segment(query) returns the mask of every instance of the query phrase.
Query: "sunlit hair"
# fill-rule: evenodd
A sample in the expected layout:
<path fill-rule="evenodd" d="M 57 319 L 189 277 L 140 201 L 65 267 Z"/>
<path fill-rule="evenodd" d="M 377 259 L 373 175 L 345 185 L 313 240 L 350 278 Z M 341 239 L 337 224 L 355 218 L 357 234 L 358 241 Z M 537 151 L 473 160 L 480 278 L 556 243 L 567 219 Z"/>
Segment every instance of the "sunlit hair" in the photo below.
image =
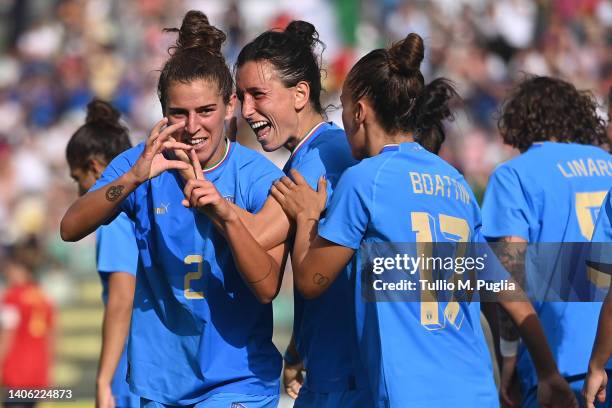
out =
<path fill-rule="evenodd" d="M 591 92 L 579 91 L 571 84 L 557 78 L 533 76 L 523 80 L 513 89 L 502 107 L 501 114 L 498 120 L 498 128 L 505 143 L 523 151 L 527 150 L 534 142 L 554 140 L 558 142 L 575 143 L 602 146 L 606 141 L 606 130 L 604 120 L 597 115 L 597 103 Z"/>
<path fill-rule="evenodd" d="M 309 101 L 316 112 L 323 113 L 320 99 L 321 89 L 321 71 L 318 58 L 315 51 L 317 45 L 323 45 L 314 26 L 306 21 L 292 21 L 284 31 L 273 30 L 262 33 L 242 49 L 237 59 L 236 68 L 237 70 L 249 61 L 267 61 L 272 65 L 283 84 L 287 88 L 295 86 L 298 82 L 303 81 L 308 82 L 310 89 Z"/>
<path fill-rule="evenodd" d="M 232 94 L 233 84 L 231 73 L 221 52 L 221 46 L 227 38 L 223 32 L 210 24 L 206 15 L 199 11 L 191 10 L 185 15 L 180 29 L 174 28 L 163 29 L 167 32 L 178 32 L 178 38 L 175 44 L 169 48 L 170 57 L 162 68 L 158 84 L 158 95 L 165 115 L 169 87 L 173 82 L 188 83 L 201 79 L 209 81 L 217 86 L 220 94 L 223 98 L 224 103 L 228 103 Z"/>
<path fill-rule="evenodd" d="M 394 44 L 388 49 L 379 49 L 372 51 L 357 62 L 348 75 L 345 83 L 352 101 L 355 102 L 363 98 L 370 102 L 381 126 L 387 133 L 412 132 L 416 141 L 432 152 L 437 153 L 445 138 L 443 123 L 444 119 L 452 119 L 452 113 L 449 106 L 450 101 L 458 96 L 451 82 L 443 78 L 438 78 L 426 85 L 419 67 L 424 57 L 424 47 L 422 38 L 418 34 L 411 33 L 404 39 Z"/>

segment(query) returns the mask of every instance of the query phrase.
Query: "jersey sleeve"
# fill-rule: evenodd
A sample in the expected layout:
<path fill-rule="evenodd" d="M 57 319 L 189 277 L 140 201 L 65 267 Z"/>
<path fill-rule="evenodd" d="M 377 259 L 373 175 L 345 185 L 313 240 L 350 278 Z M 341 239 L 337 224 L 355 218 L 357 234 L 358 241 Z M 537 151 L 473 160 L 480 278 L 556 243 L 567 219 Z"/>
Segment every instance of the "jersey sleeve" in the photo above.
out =
<path fill-rule="evenodd" d="M 246 173 L 247 177 L 246 182 L 246 200 L 247 206 L 246 210 L 252 213 L 258 212 L 263 206 L 268 197 L 271 186 L 273 182 L 279 179 L 283 176 L 283 172 L 271 162 L 262 156 L 258 154 L 249 164 L 241 169 L 242 174 Z"/>
<path fill-rule="evenodd" d="M 527 202 L 517 174 L 510 168 L 503 166 L 497 169 L 492 175 L 486 189 L 482 210 L 482 232 L 485 237 L 489 238 L 497 238 L 507 236 L 517 236 L 529 241 L 530 222 L 529 224 L 529 207 Z"/>
<path fill-rule="evenodd" d="M 319 156 L 311 155 L 294 167 L 306 180 L 312 189 L 317 190 L 319 178 L 323 175 L 327 176 L 325 167 Z M 332 183 L 328 180 L 326 189 L 327 195 L 326 207 L 329 206 L 333 191 Z"/>
<path fill-rule="evenodd" d="M 138 256 L 139 252 L 135 236 L 134 226 L 131 220 L 124 214 L 120 214 L 111 223 L 106 226 L 102 227 L 98 236 L 98 273 L 126 272 L 136 277 L 138 263 Z"/>
<path fill-rule="evenodd" d="M 345 171 L 339 181 L 328 208 L 325 218 L 320 221 L 318 231 L 320 236 L 334 243 L 357 250 L 367 230 L 370 219 L 372 205 L 371 184 L 366 181 L 360 171 L 360 167 L 356 166 Z"/>

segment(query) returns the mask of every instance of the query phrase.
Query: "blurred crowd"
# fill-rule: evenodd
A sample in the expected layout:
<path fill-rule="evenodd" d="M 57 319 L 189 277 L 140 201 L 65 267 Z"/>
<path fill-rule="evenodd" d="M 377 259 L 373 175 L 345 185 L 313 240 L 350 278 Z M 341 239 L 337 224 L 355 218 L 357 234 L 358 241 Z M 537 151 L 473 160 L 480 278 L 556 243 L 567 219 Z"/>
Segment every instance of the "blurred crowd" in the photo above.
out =
<path fill-rule="evenodd" d="M 607 95 L 612 82 L 612 2 L 605 0 L 413 0 L 128 0 L 5 0 L 0 3 L 0 201 L 0 241 L 5 245 L 34 235 L 40 243 L 39 261 L 35 266 L 46 284 L 57 303 L 70 302 L 70 280 L 65 277 L 93 274 L 93 239 L 70 245 L 60 242 L 58 223 L 70 202 L 76 197 L 76 186 L 70 181 L 63 153 L 68 139 L 85 118 L 85 105 L 95 96 L 112 102 L 121 111 L 135 143 L 144 139 L 154 123 L 163 117 L 156 93 L 157 75 L 175 35 L 162 32 L 164 27 L 175 27 L 188 9 L 199 9 L 228 34 L 224 52 L 231 65 L 243 45 L 261 31 L 285 25 L 294 18 L 310 21 L 317 27 L 325 47 L 322 57 L 329 119 L 341 125 L 338 95 L 344 77 L 356 59 L 369 51 L 417 31 L 425 40 L 426 58 L 422 68 L 427 80 L 444 75 L 455 82 L 464 101 L 456 107 L 456 120 L 450 124 L 442 155 L 464 173 L 479 197 L 494 166 L 515 153 L 501 143 L 496 127 L 496 114 L 510 86 L 526 74 L 555 75 L 574 83 L 580 89 L 592 91 L 601 104 L 601 115 L 607 119 Z M 241 124 L 239 141 L 256 148 L 250 129 Z"/>

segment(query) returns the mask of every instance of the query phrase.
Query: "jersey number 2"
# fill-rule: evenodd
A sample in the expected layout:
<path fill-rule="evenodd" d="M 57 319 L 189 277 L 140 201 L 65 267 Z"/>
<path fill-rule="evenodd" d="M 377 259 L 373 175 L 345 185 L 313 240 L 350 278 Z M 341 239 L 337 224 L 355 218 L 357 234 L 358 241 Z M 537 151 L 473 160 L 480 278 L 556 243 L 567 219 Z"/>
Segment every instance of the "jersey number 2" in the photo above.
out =
<path fill-rule="evenodd" d="M 202 278 L 203 274 L 203 259 L 201 255 L 189 255 L 184 259 L 184 263 L 188 265 L 193 264 L 197 264 L 197 271 L 187 273 L 184 278 L 184 295 L 186 299 L 190 299 L 195 300 L 204 298 L 203 292 L 193 291 L 191 289 L 191 282 L 198 279 Z"/>

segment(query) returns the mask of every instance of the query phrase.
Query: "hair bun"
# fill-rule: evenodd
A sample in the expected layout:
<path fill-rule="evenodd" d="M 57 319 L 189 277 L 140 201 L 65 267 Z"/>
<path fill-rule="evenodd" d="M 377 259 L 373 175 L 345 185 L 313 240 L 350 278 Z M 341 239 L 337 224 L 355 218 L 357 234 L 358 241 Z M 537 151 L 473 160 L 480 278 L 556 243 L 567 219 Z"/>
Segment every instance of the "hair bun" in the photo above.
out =
<path fill-rule="evenodd" d="M 221 48 L 226 39 L 226 35 L 220 30 L 210 24 L 208 18 L 204 13 L 195 10 L 191 10 L 185 15 L 180 29 L 172 28 L 168 28 L 163 31 L 170 32 L 178 32 L 178 38 L 175 45 L 170 48 L 170 52 L 177 52 L 195 49 L 206 51 L 210 54 L 221 57 Z"/>
<path fill-rule="evenodd" d="M 294 20 L 286 27 L 285 32 L 289 34 L 303 42 L 307 43 L 310 48 L 313 48 L 315 44 L 319 42 L 319 35 L 315 28 L 311 23 L 304 21 L 298 20 Z"/>
<path fill-rule="evenodd" d="M 418 34 L 410 33 L 406 38 L 392 45 L 388 52 L 389 56 L 389 65 L 391 70 L 403 75 L 411 74 L 420 70 L 420 65 L 424 57 L 424 46 L 422 38 Z"/>
<path fill-rule="evenodd" d="M 119 120 L 121 114 L 111 105 L 107 102 L 97 99 L 93 99 L 87 106 L 86 124 L 96 124 L 111 127 L 121 127 Z"/>

